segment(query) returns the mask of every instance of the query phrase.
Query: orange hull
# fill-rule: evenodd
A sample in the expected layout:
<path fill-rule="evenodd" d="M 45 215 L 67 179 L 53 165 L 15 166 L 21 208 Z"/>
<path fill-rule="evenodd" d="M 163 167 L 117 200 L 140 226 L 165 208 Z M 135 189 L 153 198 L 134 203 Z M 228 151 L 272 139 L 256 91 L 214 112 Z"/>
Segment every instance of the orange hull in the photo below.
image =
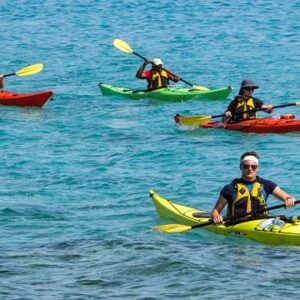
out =
<path fill-rule="evenodd" d="M 0 105 L 19 106 L 30 106 L 41 107 L 52 97 L 53 93 L 54 92 L 50 90 L 48 91 L 39 92 L 33 93 L 21 94 L 5 91 L 0 91 Z"/>
<path fill-rule="evenodd" d="M 268 118 L 258 119 L 260 118 L 255 119 L 247 120 L 235 123 L 229 123 L 225 125 L 219 122 L 210 121 L 206 123 L 199 126 L 205 128 L 215 128 L 228 130 L 232 130 L 250 133 L 281 133 L 296 132 L 300 132 L 300 120 L 292 119 L 288 119 L 277 117 L 279 118 Z"/>

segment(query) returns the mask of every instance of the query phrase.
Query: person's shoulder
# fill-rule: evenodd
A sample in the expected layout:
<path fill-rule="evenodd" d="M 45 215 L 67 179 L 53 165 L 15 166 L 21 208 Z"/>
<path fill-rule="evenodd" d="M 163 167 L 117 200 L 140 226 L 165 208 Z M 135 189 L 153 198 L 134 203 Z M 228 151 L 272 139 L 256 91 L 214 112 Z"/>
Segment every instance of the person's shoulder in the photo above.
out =
<path fill-rule="evenodd" d="M 241 180 L 240 178 L 236 178 L 234 179 L 229 183 L 224 186 L 223 189 L 228 189 L 226 190 L 230 189 L 234 189 L 237 183 L 242 181 Z"/>
<path fill-rule="evenodd" d="M 151 71 L 149 70 L 145 70 L 143 71 L 143 75 L 145 78 L 149 78 L 151 75 Z"/>
<path fill-rule="evenodd" d="M 260 99 L 256 97 L 252 97 L 253 101 L 257 103 L 262 103 L 264 102 Z"/>
<path fill-rule="evenodd" d="M 234 103 L 232 102 L 237 102 L 239 100 L 240 96 L 239 95 L 235 95 L 237 96 L 234 96 L 233 100 L 230 102 Z"/>
<path fill-rule="evenodd" d="M 268 186 L 274 189 L 277 185 L 276 183 L 275 183 L 271 180 L 262 178 L 258 176 L 257 177 L 256 181 L 257 179 L 257 181 L 265 186 Z"/>

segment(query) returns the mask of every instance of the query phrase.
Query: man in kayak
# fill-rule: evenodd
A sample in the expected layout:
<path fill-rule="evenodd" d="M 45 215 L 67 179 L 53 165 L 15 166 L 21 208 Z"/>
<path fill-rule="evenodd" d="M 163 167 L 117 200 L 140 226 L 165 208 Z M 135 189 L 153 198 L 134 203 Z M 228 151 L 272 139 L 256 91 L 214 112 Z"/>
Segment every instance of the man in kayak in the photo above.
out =
<path fill-rule="evenodd" d="M 270 193 L 284 202 L 286 207 L 290 207 L 295 205 L 295 198 L 284 191 L 276 184 L 272 181 L 266 180 L 257 176 L 259 162 L 259 158 L 256 152 L 252 152 L 247 152 L 242 155 L 240 159 L 240 169 L 242 172 L 242 177 L 238 179 L 234 179 L 230 184 L 224 186 L 220 193 L 220 195 L 211 213 L 211 217 L 214 223 L 223 223 L 223 219 L 221 212 L 226 205 L 228 205 L 227 212 L 227 217 L 231 218 L 251 213 L 256 216 L 266 215 L 266 212 L 255 214 L 255 211 L 266 208 L 266 202 Z"/>
<path fill-rule="evenodd" d="M 0 76 L 0 89 L 4 88 L 4 77 L 1 73 Z"/>
<path fill-rule="evenodd" d="M 146 79 L 148 83 L 147 89 L 150 90 L 159 89 L 157 88 L 165 87 L 169 86 L 169 80 L 176 82 L 180 81 L 180 77 L 175 76 L 171 75 L 168 71 L 162 68 L 163 64 L 163 62 L 158 58 L 156 58 L 151 61 L 147 60 L 146 59 L 136 73 L 136 77 L 140 79 Z M 146 70 L 145 69 L 148 64 L 152 64 L 152 68 L 149 70 L 144 71 Z"/>
<path fill-rule="evenodd" d="M 229 105 L 226 112 L 224 114 L 222 121 L 223 123 L 232 122 L 236 122 L 244 120 L 256 118 L 256 114 L 255 109 L 261 109 L 269 113 L 271 113 L 274 107 L 270 105 L 265 105 L 260 99 L 253 97 L 254 90 L 259 88 L 259 86 L 255 85 L 253 81 L 249 80 L 243 80 L 240 89 L 239 93 Z M 252 113 L 251 110 L 255 110 Z"/>

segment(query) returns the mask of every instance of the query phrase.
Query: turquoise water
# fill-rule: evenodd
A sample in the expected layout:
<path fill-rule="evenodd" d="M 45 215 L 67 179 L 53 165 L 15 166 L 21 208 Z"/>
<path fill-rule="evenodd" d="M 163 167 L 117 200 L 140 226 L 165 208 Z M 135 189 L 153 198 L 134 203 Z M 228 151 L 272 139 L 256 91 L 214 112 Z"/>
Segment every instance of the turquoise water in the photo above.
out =
<path fill-rule="evenodd" d="M 42 109 L 1 107 L 0 234 L 0 299 L 243 299 L 251 297 L 264 299 L 297 298 L 300 275 L 299 247 L 274 247 L 235 238 L 226 238 L 198 230 L 183 234 L 159 234 L 151 229 L 164 222 L 157 216 L 148 194 L 150 187 L 169 199 L 210 211 L 223 185 L 239 175 L 238 158 L 244 151 L 255 150 L 261 155 L 260 175 L 272 180 L 299 199 L 300 160 L 299 156 L 300 134 L 261 135 L 202 130 L 184 131 L 174 128 L 173 115 L 177 113 L 188 114 L 222 114 L 229 101 L 194 101 L 165 104 L 153 101 L 133 101 L 123 98 L 102 96 L 97 86 L 99 82 L 129 87 L 144 88 L 146 82 L 135 80 L 135 73 L 141 62 L 137 57 L 119 51 L 112 46 L 113 38 L 120 38 L 128 42 L 135 51 L 147 57 L 160 57 L 169 69 L 195 84 L 217 89 L 231 84 L 237 93 L 241 79 L 250 78 L 261 87 L 255 95 L 266 102 L 276 105 L 299 101 L 300 90 L 299 83 L 299 1 L 276 2 L 272 1 L 150 1 L 56 1 L 14 1 L 2 0 L 1 5 L 2 74 L 7 74 L 34 63 L 45 63 L 44 71 L 35 76 L 6 78 L 6 89 L 19 92 L 53 89 L 56 97 Z M 298 107 L 276 110 L 274 114 L 293 113 L 300 118 Z M 287 211 L 278 209 L 277 213 L 300 214 L 299 206 Z M 274 198 L 269 198 L 270 205 L 279 204 Z"/>

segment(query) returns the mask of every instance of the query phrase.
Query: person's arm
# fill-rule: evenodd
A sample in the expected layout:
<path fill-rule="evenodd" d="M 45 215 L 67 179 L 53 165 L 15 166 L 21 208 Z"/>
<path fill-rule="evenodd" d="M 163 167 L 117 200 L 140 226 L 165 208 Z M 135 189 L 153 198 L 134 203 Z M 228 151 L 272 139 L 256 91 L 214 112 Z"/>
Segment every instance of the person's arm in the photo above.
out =
<path fill-rule="evenodd" d="M 148 60 L 145 60 L 138 70 L 136 74 L 136 77 L 140 79 L 146 79 L 146 78 L 143 73 L 145 69 L 145 68 L 149 62 Z"/>
<path fill-rule="evenodd" d="M 181 77 L 174 75 L 170 74 L 167 70 L 168 77 L 169 79 L 175 82 L 176 82 L 180 81 Z"/>
<path fill-rule="evenodd" d="M 222 209 L 223 210 L 227 203 L 227 200 L 221 195 L 220 194 L 219 198 L 216 203 L 215 206 L 211 212 L 211 218 L 214 222 L 214 223 L 218 224 L 223 223 L 223 218 L 221 214 Z"/>
<path fill-rule="evenodd" d="M 233 116 L 233 114 L 235 110 L 236 105 L 236 101 L 234 99 L 229 105 L 227 109 L 224 113 L 224 116 L 222 118 L 222 123 L 226 124 Z"/>
<path fill-rule="evenodd" d="M 263 104 L 261 107 L 261 109 L 262 109 L 268 113 L 272 113 L 273 109 L 273 106 L 271 105 L 267 105 Z"/>
<path fill-rule="evenodd" d="M 0 88 L 4 88 L 4 77 L 1 73 L 0 76 Z"/>
<path fill-rule="evenodd" d="M 267 105 L 263 103 L 264 102 L 257 98 L 254 98 L 256 103 L 255 102 L 255 107 L 259 108 L 263 110 L 268 113 L 272 113 L 273 109 L 273 106 L 271 105 Z"/>
<path fill-rule="evenodd" d="M 284 191 L 278 186 L 276 186 L 272 193 L 275 197 L 285 202 L 286 207 L 291 207 L 295 205 L 295 198 L 292 196 L 288 194 Z"/>

